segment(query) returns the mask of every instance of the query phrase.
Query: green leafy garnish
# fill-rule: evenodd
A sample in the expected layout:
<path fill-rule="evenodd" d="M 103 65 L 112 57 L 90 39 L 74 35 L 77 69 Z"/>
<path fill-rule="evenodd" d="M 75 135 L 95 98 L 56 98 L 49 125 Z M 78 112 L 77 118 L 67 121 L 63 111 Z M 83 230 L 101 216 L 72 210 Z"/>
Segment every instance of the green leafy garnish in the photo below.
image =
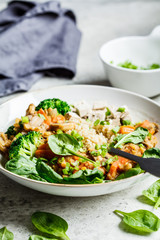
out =
<path fill-rule="evenodd" d="M 49 213 L 45 212 L 35 212 L 32 216 L 32 222 L 35 227 L 40 231 L 43 233 L 48 234 L 49 234 L 52 239 L 54 236 L 57 237 L 67 240 L 71 240 L 70 239 L 66 234 L 67 228 L 68 230 L 68 225 L 66 221 L 62 218 L 54 214 Z"/>
<path fill-rule="evenodd" d="M 4 227 L 0 229 L 0 240 L 13 240 L 14 238 L 14 237 L 13 233 L 9 231 L 6 227 Z"/>
<path fill-rule="evenodd" d="M 149 133 L 147 129 L 140 127 L 138 127 L 135 131 L 130 133 L 120 137 L 122 138 L 116 143 L 114 147 L 116 148 L 122 145 L 123 144 L 128 143 L 132 143 L 137 144 L 143 142 L 145 138 L 148 134 Z"/>
<path fill-rule="evenodd" d="M 156 182 L 151 185 L 148 189 L 143 191 L 142 194 L 156 204 L 155 205 L 154 207 L 157 209 L 160 205 L 160 180 L 157 180 Z"/>
<path fill-rule="evenodd" d="M 160 158 L 160 149 L 158 148 L 149 148 L 151 149 L 146 150 L 143 155 L 144 158 Z"/>
<path fill-rule="evenodd" d="M 27 176 L 31 174 L 37 174 L 36 167 L 36 160 L 34 157 L 31 161 L 29 158 L 26 158 L 22 156 L 18 156 L 14 158 L 13 158 L 6 163 L 5 168 L 9 171 L 14 173 L 18 175 L 25 176 Z"/>
<path fill-rule="evenodd" d="M 149 211 L 145 210 L 139 210 L 128 213 L 123 212 L 118 210 L 113 211 L 124 216 L 123 221 L 126 224 L 135 229 L 139 231 L 150 233 L 158 230 L 160 226 L 160 220 L 156 215 Z"/>
<path fill-rule="evenodd" d="M 100 119 L 98 119 L 94 122 L 94 126 L 96 126 L 100 123 Z"/>
<path fill-rule="evenodd" d="M 22 118 L 22 123 L 28 123 L 29 121 L 29 120 L 28 116 L 24 116 L 24 118 L 22 115 L 21 120 Z"/>
<path fill-rule="evenodd" d="M 125 108 L 123 107 L 121 107 L 116 110 L 119 112 L 123 112 L 121 113 L 125 112 Z"/>
<path fill-rule="evenodd" d="M 29 240 L 57 240 L 57 238 L 51 237 L 52 238 L 48 237 L 50 238 L 46 237 L 37 235 L 33 235 L 29 237 Z"/>
<path fill-rule="evenodd" d="M 79 154 L 77 152 L 80 148 L 81 146 L 77 140 L 75 138 L 68 134 L 55 134 L 57 135 L 53 135 L 49 136 L 48 141 L 49 146 L 52 151 L 56 154 L 62 156 L 74 155 L 77 156 L 86 161 L 90 161 L 90 162 L 94 163 L 94 161 Z"/>
<path fill-rule="evenodd" d="M 117 180 L 128 178 L 139 174 L 144 172 L 140 167 L 139 165 L 136 165 L 136 167 L 132 168 L 125 172 L 120 174 L 116 179 Z"/>
<path fill-rule="evenodd" d="M 125 125 L 131 125 L 131 121 L 129 120 L 122 120 L 122 124 Z"/>
<path fill-rule="evenodd" d="M 106 117 L 111 115 L 111 112 L 109 108 L 107 106 L 106 110 L 107 110 L 105 113 Z"/>

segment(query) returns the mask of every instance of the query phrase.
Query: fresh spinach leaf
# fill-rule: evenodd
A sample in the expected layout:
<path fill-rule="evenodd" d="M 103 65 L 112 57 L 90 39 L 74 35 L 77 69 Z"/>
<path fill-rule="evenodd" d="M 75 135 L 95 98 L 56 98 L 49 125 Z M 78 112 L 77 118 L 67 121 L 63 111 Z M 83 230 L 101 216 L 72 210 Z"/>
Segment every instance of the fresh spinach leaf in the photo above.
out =
<path fill-rule="evenodd" d="M 43 236 L 35 235 L 31 235 L 33 236 L 30 236 L 28 240 L 57 240 L 57 238 L 53 238 L 52 236 L 52 238 L 48 238 Z"/>
<path fill-rule="evenodd" d="M 123 144 L 128 143 L 132 143 L 136 144 L 144 141 L 145 137 L 148 135 L 149 131 L 147 129 L 140 127 L 138 127 L 135 131 L 125 135 L 125 136 L 120 139 L 114 147 L 116 148 L 122 145 Z"/>
<path fill-rule="evenodd" d="M 0 229 L 0 240 L 13 240 L 14 238 L 14 237 L 13 233 L 9 231 L 6 227 L 4 227 Z"/>
<path fill-rule="evenodd" d="M 68 225 L 66 221 L 62 218 L 56 215 L 50 213 L 44 212 L 35 212 L 32 216 L 32 222 L 35 227 L 40 231 L 47 234 L 51 235 L 51 237 L 56 236 L 56 237 L 60 237 L 66 240 L 70 240 L 68 236 L 66 234 L 67 228 L 68 230 Z"/>
<path fill-rule="evenodd" d="M 30 179 L 38 181 L 47 182 L 46 180 L 38 175 L 38 173 L 36 174 L 31 174 L 28 176 L 26 176 Z"/>
<path fill-rule="evenodd" d="M 146 150 L 143 155 L 144 158 L 151 158 L 149 157 L 153 158 L 151 157 L 156 158 L 160 158 L 160 149 L 158 148 L 151 148 L 147 150 Z"/>
<path fill-rule="evenodd" d="M 145 210 L 138 210 L 128 213 L 123 212 L 118 210 L 113 211 L 124 216 L 123 221 L 125 223 L 131 227 L 139 231 L 151 233 L 151 232 L 156 231 L 159 229 L 160 225 L 160 220 L 156 215 L 149 211 Z"/>
<path fill-rule="evenodd" d="M 32 174 L 37 174 L 36 167 L 36 160 L 37 162 L 36 158 L 34 158 L 31 160 L 28 158 L 26 158 L 22 156 L 18 156 L 17 158 L 14 158 L 10 160 L 6 163 L 5 168 L 9 171 L 14 173 L 18 175 L 25 176 Z"/>
<path fill-rule="evenodd" d="M 142 194 L 153 202 L 155 203 L 155 208 L 157 209 L 160 205 L 160 179 L 158 180 L 149 187 L 148 189 L 143 191 Z"/>
<path fill-rule="evenodd" d="M 36 169 L 40 177 L 46 180 L 47 182 L 56 183 L 62 182 L 63 178 L 51 168 L 51 167 L 41 160 L 38 160 L 36 165 Z"/>
<path fill-rule="evenodd" d="M 89 183 L 87 184 L 94 183 L 99 183 L 103 182 L 104 177 L 103 172 L 96 168 L 92 169 L 94 170 L 87 169 L 82 171 L 83 170 L 80 170 L 73 174 L 68 177 L 64 177 L 64 181 L 75 184 L 79 183 L 84 184 Z"/>
<path fill-rule="evenodd" d="M 136 167 L 132 168 L 125 172 L 119 175 L 116 179 L 117 180 L 128 178 L 132 176 L 134 176 L 139 174 L 143 172 L 144 172 L 140 167 L 139 165 L 136 165 Z"/>
<path fill-rule="evenodd" d="M 63 156 L 72 155 L 73 155 L 77 156 L 86 161 L 91 161 L 89 162 L 96 163 L 90 159 L 83 156 L 77 153 L 77 152 L 81 147 L 81 146 L 77 140 L 75 138 L 68 134 L 57 134 L 49 136 L 48 140 L 48 144 L 50 148 L 55 154 Z"/>

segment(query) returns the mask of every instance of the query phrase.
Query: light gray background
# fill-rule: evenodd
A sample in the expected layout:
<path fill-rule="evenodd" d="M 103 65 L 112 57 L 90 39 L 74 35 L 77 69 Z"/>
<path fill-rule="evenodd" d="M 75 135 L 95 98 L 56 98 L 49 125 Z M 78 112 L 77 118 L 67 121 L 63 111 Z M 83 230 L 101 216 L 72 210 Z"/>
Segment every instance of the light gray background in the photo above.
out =
<path fill-rule="evenodd" d="M 69 224 L 68 234 L 72 240 L 126 240 L 139 239 L 144 240 L 146 239 L 159 240 L 159 232 L 150 235 L 142 236 L 137 235 L 134 230 L 132 234 L 128 232 L 124 225 L 120 224 L 120 218 L 112 212 L 116 209 L 130 211 L 142 208 L 152 211 L 153 207 L 145 203 L 141 195 L 143 189 L 145 189 L 157 179 L 152 176 L 145 182 L 125 191 L 103 196 L 88 198 L 69 198 L 52 196 L 31 190 L 13 182 L 1 174 L 0 177 L 0 227 L 6 226 L 15 233 L 15 240 L 28 240 L 28 235 L 35 232 L 30 219 L 32 213 L 37 210 L 49 211 L 65 218 Z M 44 78 L 35 84 L 30 91 L 41 89 L 57 85 L 68 84 L 98 84 L 108 86 L 109 84 L 105 77 L 98 53 L 100 46 L 106 41 L 117 37 L 129 35 L 148 35 L 156 25 L 160 24 L 160 1 L 145 1 L 97 0 L 61 0 L 63 7 L 74 9 L 77 16 L 77 20 L 79 27 L 83 33 L 77 66 L 77 76 L 71 81 L 69 80 Z M 8 97 L 0 98 L 0 104 L 9 99 L 15 97 L 18 93 Z M 5 5 L 4 0 L 0 0 L 0 6 L 2 9 Z M 160 96 L 153 99 L 160 103 Z M 154 212 L 160 216 L 158 210 Z"/>

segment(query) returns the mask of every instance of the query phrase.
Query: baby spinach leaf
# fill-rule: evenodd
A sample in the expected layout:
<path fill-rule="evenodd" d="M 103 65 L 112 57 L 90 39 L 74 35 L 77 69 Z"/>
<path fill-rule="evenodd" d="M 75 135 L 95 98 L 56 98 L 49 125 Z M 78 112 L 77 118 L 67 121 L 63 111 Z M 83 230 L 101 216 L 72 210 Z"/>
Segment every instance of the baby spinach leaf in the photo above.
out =
<path fill-rule="evenodd" d="M 144 172 L 140 167 L 139 165 L 136 165 L 136 167 L 132 168 L 125 172 L 119 175 L 116 179 L 117 180 L 128 178 L 132 176 L 134 176 L 139 174 L 143 172 Z"/>
<path fill-rule="evenodd" d="M 14 238 L 14 237 L 13 233 L 9 231 L 6 227 L 4 227 L 0 229 L 0 240 L 13 240 Z"/>
<path fill-rule="evenodd" d="M 160 225 L 160 220 L 156 215 L 149 211 L 145 210 L 139 210 L 128 213 L 123 212 L 118 210 L 113 211 L 124 216 L 123 221 L 125 223 L 131 227 L 139 231 L 148 232 L 148 233 L 159 230 Z"/>
<path fill-rule="evenodd" d="M 151 148 L 147 150 L 146 150 L 143 155 L 144 158 L 151 158 L 149 157 L 153 158 L 151 157 L 156 158 L 160 158 L 160 149 L 158 148 Z"/>
<path fill-rule="evenodd" d="M 67 228 L 68 230 L 68 225 L 66 221 L 62 218 L 56 215 L 50 213 L 44 212 L 35 212 L 32 216 L 32 222 L 35 227 L 40 231 L 47 234 L 51 235 L 51 237 L 53 236 L 60 237 L 66 240 L 70 240 L 68 236 L 66 234 Z"/>
<path fill-rule="evenodd" d="M 158 180 L 149 187 L 148 190 L 144 190 L 142 193 L 142 194 L 153 202 L 155 203 L 155 208 L 157 209 L 160 205 L 160 179 Z"/>
<path fill-rule="evenodd" d="M 28 158 L 22 157 L 24 156 L 20 156 L 16 158 L 14 158 L 10 160 L 6 163 L 5 168 L 9 171 L 14 173 L 18 175 L 24 176 L 32 174 L 37 174 L 36 167 L 36 160 L 34 157 L 33 160 L 31 160 Z"/>
<path fill-rule="evenodd" d="M 62 181 L 64 179 L 60 176 L 62 175 L 60 175 L 54 171 L 51 167 L 41 160 L 38 160 L 36 165 L 36 169 L 40 177 L 44 179 L 48 182 L 54 183 L 58 183 Z"/>
<path fill-rule="evenodd" d="M 116 148 L 123 144 L 128 143 L 132 143 L 136 144 L 144 141 L 145 137 L 148 135 L 149 131 L 147 129 L 140 127 L 138 127 L 135 131 L 125 135 L 125 136 L 120 139 L 114 147 Z"/>
<path fill-rule="evenodd" d="M 102 183 L 104 178 L 103 172 L 96 168 L 92 169 L 94 170 L 87 169 L 82 171 L 83 170 L 80 170 L 73 174 L 68 177 L 64 177 L 64 181 L 75 184 L 83 184 L 98 183 Z"/>
<path fill-rule="evenodd" d="M 75 138 L 68 134 L 57 134 L 49 136 L 48 140 L 48 144 L 50 148 L 55 154 L 65 156 L 70 155 L 74 155 L 79 157 L 85 160 L 85 161 L 89 161 L 93 163 L 96 163 L 90 159 L 83 156 L 77 153 L 77 152 L 81 147 L 81 146 L 77 140 Z"/>
<path fill-rule="evenodd" d="M 38 181 L 47 182 L 46 180 L 38 175 L 38 173 L 36 174 L 31 174 L 28 176 L 26 176 L 30 179 Z"/>
<path fill-rule="evenodd" d="M 48 238 L 41 236 L 37 235 L 34 235 L 30 236 L 28 240 L 57 240 L 57 238 Z"/>

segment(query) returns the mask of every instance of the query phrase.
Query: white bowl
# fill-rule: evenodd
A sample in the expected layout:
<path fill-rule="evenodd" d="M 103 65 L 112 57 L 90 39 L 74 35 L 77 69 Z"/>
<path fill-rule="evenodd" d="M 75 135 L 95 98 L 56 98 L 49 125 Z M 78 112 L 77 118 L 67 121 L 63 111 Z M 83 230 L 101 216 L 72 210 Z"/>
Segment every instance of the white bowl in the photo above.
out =
<path fill-rule="evenodd" d="M 140 36 L 134 36 L 118 38 L 108 42 L 103 45 L 100 50 L 99 54 L 103 64 L 106 75 L 110 82 L 111 82 L 112 86 L 132 91 L 150 97 L 160 94 L 160 69 L 148 70 L 136 70 L 124 68 L 117 66 L 117 64 L 125 62 L 127 60 L 131 61 L 135 65 L 144 67 L 156 63 L 160 64 L 160 26 L 157 26 L 150 35 L 142 37 Z M 113 64 L 110 62 L 113 61 Z"/>
<path fill-rule="evenodd" d="M 157 122 L 160 118 L 160 106 L 151 100 L 133 93 L 126 91 L 118 89 L 106 87 L 81 85 L 70 86 L 66 86 L 56 87 L 40 91 L 31 92 L 31 93 L 24 94 L 9 101 L 5 103 L 0 106 L 0 131 L 5 131 L 8 126 L 12 124 L 16 117 L 24 116 L 25 112 L 27 108 L 30 103 L 34 103 L 36 105 L 43 99 L 56 97 L 64 100 L 69 103 L 73 103 L 80 100 L 85 100 L 91 103 L 97 100 L 107 100 L 110 105 L 121 106 L 126 104 L 129 108 L 133 121 L 138 121 L 146 119 Z M 146 179 L 149 174 L 145 173 L 125 179 L 113 182 L 98 184 L 75 185 L 46 183 L 25 178 L 12 173 L 8 171 L 4 168 L 5 163 L 6 159 L 0 158 L 0 172 L 15 181 L 23 185 L 36 190 L 47 193 L 56 195 L 65 196 L 81 197 L 84 196 L 93 196 L 106 194 L 122 190 L 126 188 L 129 188 L 140 181 Z M 160 136 L 158 135 L 159 143 L 160 141 Z"/>

